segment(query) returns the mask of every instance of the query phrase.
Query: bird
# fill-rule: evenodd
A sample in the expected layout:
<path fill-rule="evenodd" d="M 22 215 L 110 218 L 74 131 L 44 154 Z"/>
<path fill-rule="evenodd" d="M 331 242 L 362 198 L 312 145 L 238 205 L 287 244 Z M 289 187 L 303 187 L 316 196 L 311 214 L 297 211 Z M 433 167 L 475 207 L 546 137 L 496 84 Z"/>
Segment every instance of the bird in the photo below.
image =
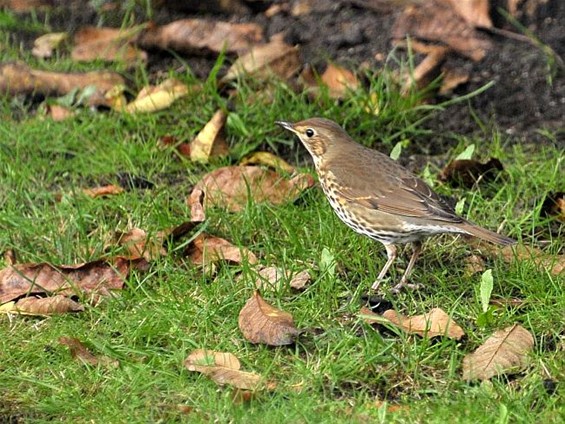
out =
<path fill-rule="evenodd" d="M 343 222 L 357 233 L 364 235 L 383 244 L 387 254 L 387 260 L 371 288 L 377 290 L 398 255 L 398 245 L 411 244 L 414 250 L 399 283 L 392 288 L 393 293 L 408 288 L 417 288 L 421 285 L 409 284 L 409 278 L 422 249 L 422 241 L 431 236 L 443 233 L 466 234 L 502 246 L 516 244 L 515 240 L 479 226 L 458 215 L 451 206 L 420 178 L 385 154 L 362 145 L 353 140 L 342 127 L 329 119 L 314 117 L 297 122 L 275 121 L 276 124 L 296 135 L 312 157 L 321 187 L 334 211 Z"/>

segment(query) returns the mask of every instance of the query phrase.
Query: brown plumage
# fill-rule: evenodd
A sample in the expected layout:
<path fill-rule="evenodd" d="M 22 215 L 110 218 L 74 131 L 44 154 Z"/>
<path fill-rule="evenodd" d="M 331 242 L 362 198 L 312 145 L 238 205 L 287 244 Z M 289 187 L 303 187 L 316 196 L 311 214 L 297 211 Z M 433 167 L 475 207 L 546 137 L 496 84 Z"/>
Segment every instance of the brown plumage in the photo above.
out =
<path fill-rule="evenodd" d="M 357 232 L 383 243 L 387 252 L 388 259 L 372 287 L 376 290 L 397 256 L 396 244 L 413 243 L 414 251 L 404 274 L 394 290 L 398 290 L 405 286 L 410 286 L 407 282 L 421 249 L 421 240 L 434 234 L 445 233 L 468 234 L 499 245 L 515 244 L 515 240 L 480 227 L 457 215 L 451 207 L 421 179 L 386 155 L 358 144 L 335 122 L 321 118 L 313 118 L 295 123 L 280 121 L 275 123 L 297 135 L 312 156 L 321 185 L 332 207 L 341 220 Z"/>

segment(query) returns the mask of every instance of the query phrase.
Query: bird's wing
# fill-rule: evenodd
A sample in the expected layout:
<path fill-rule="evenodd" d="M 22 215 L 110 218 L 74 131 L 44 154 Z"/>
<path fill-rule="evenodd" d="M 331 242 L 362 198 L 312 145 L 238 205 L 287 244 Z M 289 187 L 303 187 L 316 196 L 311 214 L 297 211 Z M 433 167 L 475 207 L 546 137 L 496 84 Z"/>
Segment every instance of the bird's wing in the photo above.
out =
<path fill-rule="evenodd" d="M 413 175 L 408 170 L 395 163 L 390 171 L 384 172 L 378 178 L 372 177 L 373 172 L 361 172 L 361 176 L 357 172 L 353 174 L 342 171 L 337 167 L 332 170 L 335 181 L 335 188 L 344 199 L 364 207 L 375 209 L 392 214 L 415 218 L 429 219 L 454 223 L 464 222 L 463 218 L 457 216 L 451 207 L 421 179 Z"/>

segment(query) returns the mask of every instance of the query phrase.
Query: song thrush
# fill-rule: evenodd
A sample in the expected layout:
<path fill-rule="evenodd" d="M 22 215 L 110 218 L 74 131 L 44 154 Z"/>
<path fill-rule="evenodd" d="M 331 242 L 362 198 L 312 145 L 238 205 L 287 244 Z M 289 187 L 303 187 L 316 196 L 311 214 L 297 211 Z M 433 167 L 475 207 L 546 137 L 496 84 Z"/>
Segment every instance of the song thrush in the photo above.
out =
<path fill-rule="evenodd" d="M 499 245 L 515 244 L 515 240 L 480 227 L 457 215 L 451 207 L 421 179 L 386 155 L 358 144 L 335 122 L 321 118 L 312 118 L 295 123 L 276 121 L 278 125 L 296 134 L 312 156 L 321 186 L 333 209 L 341 220 L 355 231 L 382 243 L 386 249 L 388 259 L 372 287 L 376 290 L 397 256 L 397 244 L 412 243 L 414 250 L 401 280 L 392 290 L 397 291 L 409 285 L 408 278 L 420 253 L 422 239 L 440 233 L 451 233 L 468 234 Z"/>

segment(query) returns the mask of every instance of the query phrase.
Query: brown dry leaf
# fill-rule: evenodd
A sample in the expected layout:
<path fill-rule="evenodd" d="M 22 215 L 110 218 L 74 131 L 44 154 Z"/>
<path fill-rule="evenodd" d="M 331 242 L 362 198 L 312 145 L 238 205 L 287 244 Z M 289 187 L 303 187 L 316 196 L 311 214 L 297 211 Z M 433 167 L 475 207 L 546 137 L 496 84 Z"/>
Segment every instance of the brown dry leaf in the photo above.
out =
<path fill-rule="evenodd" d="M 267 267 L 261 267 L 258 272 L 258 277 L 255 282 L 255 287 L 260 290 L 266 289 L 267 290 L 277 290 L 281 288 L 285 280 L 290 279 L 289 286 L 296 290 L 302 290 L 311 279 L 310 274 L 305 270 L 304 270 L 293 275 L 290 271 L 285 271 L 280 268 L 273 266 L 269 266 Z"/>
<path fill-rule="evenodd" d="M 86 346 L 78 339 L 73 337 L 59 337 L 59 343 L 68 347 L 72 357 L 79 360 L 84 364 L 94 366 L 99 366 L 97 365 L 116 367 L 120 364 L 118 361 L 103 355 L 99 355 L 97 356 L 90 352 Z"/>
<path fill-rule="evenodd" d="M 15 12 L 29 12 L 35 9 L 45 9 L 49 8 L 53 6 L 53 0 L 6 0 L 1 2 L 0 1 L 0 6 L 5 7 Z"/>
<path fill-rule="evenodd" d="M 259 375 L 255 373 L 245 372 L 240 370 L 241 365 L 239 360 L 234 354 L 201 349 L 197 349 L 190 354 L 186 359 L 184 363 L 188 370 L 199 372 L 208 376 L 217 383 L 221 385 L 229 385 L 244 390 L 255 390 L 259 388 L 263 382 L 263 378 Z"/>
<path fill-rule="evenodd" d="M 455 89 L 461 85 L 466 83 L 470 80 L 470 75 L 468 71 L 464 69 L 460 68 L 454 68 L 452 67 L 446 68 L 445 65 L 442 69 L 442 76 L 441 85 L 439 89 L 439 94 L 444 96 L 450 94 Z"/>
<path fill-rule="evenodd" d="M 45 34 L 41 36 L 34 40 L 34 45 L 32 51 L 32 55 L 39 58 L 49 58 L 53 55 L 53 51 L 58 48 L 60 44 L 68 38 L 68 34 L 65 32 L 59 32 L 57 33 L 51 33 Z"/>
<path fill-rule="evenodd" d="M 192 161 L 204 163 L 208 162 L 211 157 L 219 157 L 228 155 L 229 149 L 225 138 L 224 127 L 227 119 L 227 115 L 223 110 L 218 110 L 211 119 L 191 142 L 190 145 L 190 157 Z"/>
<path fill-rule="evenodd" d="M 245 157 L 240 161 L 239 165 L 243 166 L 254 165 L 263 165 L 268 166 L 277 170 L 282 170 L 287 173 L 292 174 L 295 170 L 295 168 L 286 162 L 286 161 L 270 152 L 258 151 L 260 152 L 255 152 Z"/>
<path fill-rule="evenodd" d="M 271 170 L 267 170 L 254 166 L 230 166 L 217 169 L 205 175 L 200 182 L 196 184 L 188 200 L 194 221 L 195 217 L 202 217 L 207 208 L 216 206 L 223 207 L 232 212 L 242 211 L 252 199 L 256 203 L 267 202 L 276 205 L 293 200 L 304 190 L 314 185 L 314 180 L 309 174 L 299 174 L 288 180 Z"/>
<path fill-rule="evenodd" d="M 196 237 L 188 247 L 185 253 L 189 260 L 195 265 L 202 266 L 206 269 L 210 270 L 210 266 L 216 262 L 221 261 L 238 264 L 246 261 L 250 264 L 255 264 L 259 260 L 251 251 L 244 247 L 237 247 L 226 240 L 221 238 L 212 236 L 205 233 L 201 233 Z"/>
<path fill-rule="evenodd" d="M 489 39 L 481 34 L 452 8 L 451 0 L 429 0 L 406 7 L 396 20 L 392 30 L 392 36 L 396 43 L 403 44 L 407 36 L 427 42 L 440 42 L 446 45 L 459 54 L 470 58 L 475 61 L 482 60 L 492 45 Z"/>
<path fill-rule="evenodd" d="M 447 182 L 453 186 L 472 187 L 480 181 L 487 182 L 491 182 L 496 178 L 498 174 L 504 170 L 502 163 L 497 158 L 492 158 L 483 164 L 478 161 L 469 159 L 452 161 L 442 170 L 438 176 L 440 181 Z"/>
<path fill-rule="evenodd" d="M 142 229 L 138 228 L 133 228 L 126 233 L 117 234 L 117 244 L 126 247 L 128 253 L 128 258 L 133 260 L 143 258 L 149 262 L 155 259 L 168 254 L 163 246 L 163 234 L 158 234 L 150 238 L 149 238 L 147 233 Z"/>
<path fill-rule="evenodd" d="M 292 315 L 276 308 L 267 303 L 260 295 L 257 289 L 253 295 L 247 302 L 240 312 L 239 317 L 239 327 L 245 339 L 253 343 L 261 343 L 273 346 L 278 346 L 292 344 L 300 331 L 295 327 Z"/>
<path fill-rule="evenodd" d="M 540 212 L 542 216 L 547 217 L 554 217 L 561 222 L 565 223 L 565 192 L 558 192 L 554 193 L 549 193 L 546 197 L 543 202 L 542 207 Z"/>
<path fill-rule="evenodd" d="M 239 359 L 231 353 L 223 352 L 217 352 L 212 350 L 198 349 L 194 351 L 186 358 L 185 363 L 186 368 L 190 371 L 195 371 L 203 373 L 206 373 L 210 367 L 223 367 L 235 370 L 239 370 L 241 366 Z"/>
<path fill-rule="evenodd" d="M 11 95 L 25 94 L 27 95 L 62 96 L 76 90 L 83 90 L 87 88 L 94 90 L 88 99 L 88 104 L 92 106 L 112 106 L 110 99 L 105 98 L 106 94 L 118 86 L 125 86 L 125 80 L 118 73 L 103 71 L 97 71 L 82 73 L 63 73 L 35 70 L 20 62 L 0 64 L 0 93 Z"/>
<path fill-rule="evenodd" d="M 57 266 L 45 263 L 19 264 L 13 265 L 0 270 L 0 304 L 25 295 L 44 293 L 49 294 L 73 295 L 85 292 L 91 292 L 102 295 L 109 295 L 112 290 L 119 290 L 123 288 L 124 280 L 132 266 L 142 267 L 141 261 L 130 261 L 124 258 L 118 257 L 110 261 L 99 260 L 82 264 L 66 266 Z"/>
<path fill-rule="evenodd" d="M 6 266 L 13 265 L 18 262 L 17 261 L 17 255 L 15 250 L 11 249 L 7 249 L 7 250 L 3 252 L 3 258 L 6 265 Z"/>
<path fill-rule="evenodd" d="M 465 356 L 463 360 L 463 380 L 487 380 L 494 376 L 506 373 L 512 373 L 522 368 L 526 363 L 528 353 L 532 350 L 534 343 L 534 339 L 531 333 L 518 324 L 514 325 L 498 331 L 490 337 L 474 352 Z"/>
<path fill-rule="evenodd" d="M 490 18 L 489 10 L 490 6 L 490 0 L 448 0 L 451 6 L 466 22 L 472 26 L 482 28 L 492 28 L 493 24 Z"/>
<path fill-rule="evenodd" d="M 31 297 L 22 298 L 16 302 L 8 302 L 0 307 L 0 312 L 24 315 L 40 315 L 42 316 L 84 311 L 84 307 L 78 303 L 64 296 L 57 295 L 55 296 L 45 298 Z"/>
<path fill-rule="evenodd" d="M 505 263 L 513 263 L 515 260 L 520 261 L 532 261 L 536 266 L 545 270 L 553 275 L 559 275 L 565 272 L 565 255 L 550 255 L 537 248 L 522 245 L 508 246 L 501 248 L 498 246 L 475 239 L 471 239 L 469 242 L 484 255 L 486 254 L 501 258 Z"/>
<path fill-rule="evenodd" d="M 465 258 L 465 270 L 464 272 L 466 276 L 471 276 L 482 272 L 486 270 L 485 260 L 479 255 L 472 254 Z"/>
<path fill-rule="evenodd" d="M 111 184 L 109 185 L 87 189 L 83 189 L 82 192 L 87 196 L 93 198 L 104 196 L 117 195 L 123 193 L 124 189 L 122 187 L 115 185 Z"/>
<path fill-rule="evenodd" d="M 298 48 L 286 44 L 277 38 L 269 43 L 255 46 L 248 52 L 238 58 L 228 70 L 226 74 L 219 82 L 223 84 L 247 75 L 260 80 L 268 78 L 275 75 L 283 79 L 288 79 L 297 73 L 301 65 Z"/>
<path fill-rule="evenodd" d="M 172 78 L 163 81 L 160 85 L 154 87 L 150 86 L 142 89 L 134 101 L 130 102 L 123 110 L 129 113 L 148 113 L 166 109 L 176 100 L 189 94 L 191 91 L 188 86 L 177 80 Z"/>
<path fill-rule="evenodd" d="M 75 116 L 75 112 L 71 109 L 60 105 L 54 104 L 49 105 L 45 105 L 45 114 L 54 121 L 62 121 Z"/>
<path fill-rule="evenodd" d="M 142 29 L 142 25 L 125 30 L 117 28 L 97 27 L 86 27 L 82 28 L 75 34 L 74 41 L 75 45 L 70 55 L 74 61 L 92 61 L 96 60 L 113 61 L 121 61 L 132 64 L 140 61 L 147 62 L 147 53 L 135 47 L 132 43 Z"/>
<path fill-rule="evenodd" d="M 260 25 L 253 23 L 238 23 L 199 19 L 184 19 L 175 21 L 163 26 L 151 26 L 139 36 L 138 43 L 142 48 L 169 50 L 192 54 L 205 54 L 225 52 L 230 53 L 245 51 L 253 44 L 263 41 L 263 30 Z"/>
<path fill-rule="evenodd" d="M 159 144 L 164 147 L 171 146 L 175 148 L 179 155 L 184 156 L 182 157 L 190 158 L 190 144 L 186 142 L 180 142 L 173 136 L 167 135 L 159 138 Z"/>
<path fill-rule="evenodd" d="M 444 46 L 426 46 L 427 56 L 417 66 L 412 73 L 409 69 L 403 78 L 404 82 L 400 92 L 405 94 L 410 92 L 413 87 L 417 90 L 421 90 L 428 86 L 432 82 L 441 74 L 441 67 L 445 60 L 449 49 Z"/>
<path fill-rule="evenodd" d="M 404 316 L 393 310 L 388 310 L 383 313 L 382 316 L 408 333 L 417 334 L 423 337 L 428 337 L 445 336 L 452 339 L 460 340 L 465 334 L 462 328 L 444 311 L 440 308 L 433 308 L 430 312 L 425 314 L 409 317 Z"/>
<path fill-rule="evenodd" d="M 321 76 L 321 82 L 328 87 L 330 97 L 336 99 L 342 99 L 351 91 L 353 91 L 359 88 L 360 84 L 355 74 L 347 69 L 330 63 L 324 72 Z"/>

